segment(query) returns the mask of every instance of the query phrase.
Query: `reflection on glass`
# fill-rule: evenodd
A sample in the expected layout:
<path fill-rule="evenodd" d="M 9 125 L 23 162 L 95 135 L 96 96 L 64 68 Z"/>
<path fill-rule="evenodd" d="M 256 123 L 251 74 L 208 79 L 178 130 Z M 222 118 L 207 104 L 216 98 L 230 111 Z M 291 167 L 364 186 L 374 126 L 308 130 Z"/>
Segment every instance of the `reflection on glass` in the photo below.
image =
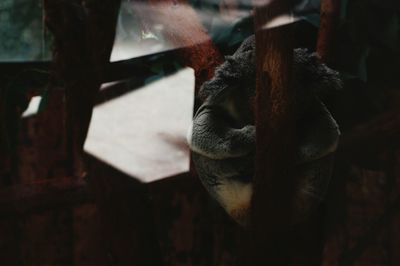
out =
<path fill-rule="evenodd" d="M 146 2 L 141 3 L 137 2 L 134 3 L 128 0 L 123 0 L 121 4 L 117 25 L 115 41 L 111 57 L 111 62 L 122 60 L 163 51 L 168 50 L 168 46 L 163 40 L 160 32 L 162 28 L 148 26 L 145 21 L 142 21 L 140 14 L 147 13 L 150 7 Z"/>
<path fill-rule="evenodd" d="M 171 42 L 168 38 L 172 30 L 175 39 L 185 39 L 178 36 L 181 34 L 185 34 L 184 27 L 179 28 L 179 24 L 170 23 L 172 18 L 178 19 L 177 14 L 172 12 L 168 16 L 166 10 L 170 8 L 171 3 L 161 1 L 154 3 L 140 1 L 122 0 L 117 27 L 116 37 L 111 59 L 113 61 L 123 60 L 173 49 L 180 48 L 179 44 Z M 248 0 L 208 0 L 204 1 L 194 0 L 189 0 L 187 5 L 181 2 L 179 8 L 179 15 L 192 18 L 194 13 L 197 17 L 212 40 L 220 49 L 225 54 L 232 53 L 240 43 L 254 32 L 253 25 L 253 17 L 252 12 L 254 1 Z M 320 0 L 298 0 L 293 1 L 291 10 L 287 10 L 280 14 L 276 14 L 277 18 L 270 18 L 274 20 L 263 27 L 265 28 L 271 28 L 293 23 L 301 19 L 305 19 L 316 26 L 319 24 L 319 12 Z M 193 34 L 192 41 L 199 44 L 205 40 Z M 261 1 L 264 5 L 269 1 Z M 169 28 L 172 24 L 174 28 Z M 184 19 L 181 23 L 185 23 Z"/>
<path fill-rule="evenodd" d="M 40 61 L 49 60 L 51 57 L 49 35 L 46 31 L 43 19 L 44 11 L 42 5 L 42 1 L 22 0 L 0 0 L 0 61 Z"/>
<path fill-rule="evenodd" d="M 111 58 L 112 62 L 136 57 L 172 49 L 180 48 L 165 37 L 165 32 L 168 31 L 168 21 L 162 21 L 166 18 L 164 10 L 169 8 L 165 2 L 153 3 L 123 0 L 121 6 L 118 21 L 115 42 Z M 180 6 L 180 11 L 182 16 L 193 16 L 193 9 L 197 16 L 215 44 L 229 47 L 239 44 L 243 39 L 251 34 L 253 30 L 252 20 L 250 19 L 251 11 L 248 4 L 243 3 L 237 6 L 234 12 L 220 11 L 219 4 L 220 0 L 217 0 L 218 4 L 211 1 L 197 2 L 192 0 L 190 4 Z M 199 43 L 205 41 L 197 36 L 192 36 L 194 42 Z M 186 33 L 174 28 L 174 35 L 178 36 Z"/>

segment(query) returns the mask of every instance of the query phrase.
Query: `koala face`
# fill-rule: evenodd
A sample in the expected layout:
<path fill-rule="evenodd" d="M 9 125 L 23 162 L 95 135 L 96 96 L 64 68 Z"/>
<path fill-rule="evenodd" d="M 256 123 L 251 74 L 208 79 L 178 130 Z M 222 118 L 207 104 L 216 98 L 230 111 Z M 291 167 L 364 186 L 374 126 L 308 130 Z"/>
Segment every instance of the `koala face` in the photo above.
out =
<path fill-rule="evenodd" d="M 225 209 L 230 216 L 242 225 L 248 224 L 249 212 L 252 194 L 252 182 L 254 173 L 255 139 L 254 113 L 255 79 L 255 40 L 253 36 L 243 42 L 240 48 L 216 70 L 214 78 L 203 85 L 200 91 L 200 95 L 205 100 L 194 116 L 193 124 L 188 137 L 194 163 L 200 179 L 213 198 Z M 331 90 L 335 90 L 341 87 L 338 73 L 319 63 L 316 55 L 308 53 L 305 49 L 294 49 L 293 78 L 297 93 L 296 104 L 296 125 L 298 134 L 296 156 L 296 161 L 287 167 L 294 167 L 300 179 L 296 192 L 294 206 L 298 218 L 304 216 L 322 200 L 329 183 L 333 161 L 333 154 L 336 149 L 340 133 L 337 124 L 321 100 L 319 96 Z"/>

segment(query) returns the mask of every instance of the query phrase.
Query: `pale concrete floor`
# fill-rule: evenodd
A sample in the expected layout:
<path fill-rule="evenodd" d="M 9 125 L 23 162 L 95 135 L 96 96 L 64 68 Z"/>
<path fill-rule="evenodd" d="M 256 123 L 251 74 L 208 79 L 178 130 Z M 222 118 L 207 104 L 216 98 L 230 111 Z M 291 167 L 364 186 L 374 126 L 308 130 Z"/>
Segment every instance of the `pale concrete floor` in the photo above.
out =
<path fill-rule="evenodd" d="M 192 113 L 194 101 L 194 74 L 192 69 L 186 68 L 169 77 L 163 78 L 134 91 L 95 107 L 84 150 L 99 159 L 125 173 L 146 183 L 188 171 L 189 167 L 189 151 L 186 141 L 186 134 L 192 119 Z"/>

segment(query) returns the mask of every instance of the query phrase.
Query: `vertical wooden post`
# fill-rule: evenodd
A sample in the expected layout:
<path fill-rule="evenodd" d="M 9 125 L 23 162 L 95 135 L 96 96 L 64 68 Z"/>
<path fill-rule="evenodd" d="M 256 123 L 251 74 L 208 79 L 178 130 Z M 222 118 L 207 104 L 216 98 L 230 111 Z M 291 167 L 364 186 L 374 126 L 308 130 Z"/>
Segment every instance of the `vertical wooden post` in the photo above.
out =
<path fill-rule="evenodd" d="M 255 9 L 256 47 L 257 79 L 256 110 L 257 145 L 254 190 L 252 201 L 252 234 L 254 246 L 252 261 L 252 265 L 283 265 L 287 266 L 291 264 L 291 240 L 288 232 L 292 222 L 293 199 L 295 184 L 295 177 L 291 167 L 293 165 L 295 132 L 294 103 L 295 92 L 291 83 L 293 55 L 293 40 L 292 26 L 288 25 L 267 30 L 262 27 L 275 15 L 290 10 L 290 0 L 281 0 L 267 6 L 259 4 Z"/>
<path fill-rule="evenodd" d="M 332 63 L 333 59 L 334 51 L 333 52 L 334 43 L 339 22 L 340 8 L 341 0 L 321 0 L 320 17 L 320 26 L 318 35 L 317 46 L 317 52 L 321 58 L 322 62 L 323 62 L 329 65 Z"/>
<path fill-rule="evenodd" d="M 55 0 L 44 0 L 45 14 L 45 22 L 54 37 L 54 50 L 53 54 L 54 68 L 54 78 L 58 83 L 62 82 L 66 89 L 66 103 L 68 136 L 67 143 L 70 170 L 72 175 L 79 176 L 85 175 L 82 156 L 83 147 L 90 121 L 95 98 L 101 83 L 101 77 L 105 64 L 109 61 L 114 39 L 119 4 L 120 0 L 94 1 L 87 1 L 73 0 L 69 1 Z"/>

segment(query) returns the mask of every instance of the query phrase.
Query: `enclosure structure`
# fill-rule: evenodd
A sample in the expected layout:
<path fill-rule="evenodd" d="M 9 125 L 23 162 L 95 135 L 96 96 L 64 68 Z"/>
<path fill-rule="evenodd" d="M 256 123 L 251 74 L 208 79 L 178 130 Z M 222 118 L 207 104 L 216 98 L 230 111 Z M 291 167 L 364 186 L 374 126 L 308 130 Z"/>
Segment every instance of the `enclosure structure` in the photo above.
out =
<path fill-rule="evenodd" d="M 179 60 L 180 64 L 194 68 L 196 90 L 213 75 L 214 71 L 231 48 L 212 39 L 200 15 L 198 4 L 184 1 L 127 1 L 143 33 L 153 32 L 155 25 L 163 25 L 162 36 L 175 48 L 155 54 L 116 62 L 110 62 L 121 3 L 117 1 L 72 1 L 44 0 L 43 5 L 43 22 L 53 39 L 52 59 L 33 62 L 1 62 L 1 131 L 0 246 L 0 264 L 5 265 L 304 265 L 398 265 L 400 258 L 396 249 L 399 243 L 399 174 L 399 72 L 398 30 L 391 30 L 391 26 L 398 25 L 398 3 L 387 1 L 383 4 L 355 1 L 321 1 L 319 29 L 302 20 L 269 30 L 259 30 L 269 19 L 292 11 L 291 1 L 274 1 L 275 5 L 255 5 L 254 24 L 258 50 L 258 130 L 267 134 L 258 138 L 253 224 L 249 231 L 234 224 L 211 200 L 193 172 L 144 183 L 121 172 L 94 157 L 84 153 L 83 149 L 94 106 L 117 97 L 142 85 L 146 78 L 154 75 L 153 65 Z M 299 45 L 316 49 L 326 63 L 346 74 L 344 90 L 331 97 L 330 104 L 343 132 L 337 154 L 334 174 L 326 202 L 308 220 L 294 227 L 289 224 L 292 178 L 280 176 L 291 157 L 290 146 L 294 126 L 288 100 L 294 92 L 290 86 L 290 51 Z M 39 95 L 47 99 L 47 103 L 37 115 L 26 118 L 20 118 L 31 98 Z M 220 1 L 217 11 L 224 15 L 244 7 L 242 2 Z M 271 72 L 271 68 L 277 69 L 270 78 L 276 81 L 275 91 L 266 92 L 262 80 L 263 71 Z M 375 31 L 362 31 L 365 20 L 379 20 L 386 17 Z M 380 43 L 375 39 L 380 29 L 391 37 Z M 269 111 L 275 100 L 282 103 L 277 114 Z M 121 81 L 103 90 L 99 90 L 102 83 Z M 195 109 L 201 100 L 196 98 Z M 173 68 L 166 76 L 176 72 Z M 370 10 L 380 10 L 375 15 Z"/>

